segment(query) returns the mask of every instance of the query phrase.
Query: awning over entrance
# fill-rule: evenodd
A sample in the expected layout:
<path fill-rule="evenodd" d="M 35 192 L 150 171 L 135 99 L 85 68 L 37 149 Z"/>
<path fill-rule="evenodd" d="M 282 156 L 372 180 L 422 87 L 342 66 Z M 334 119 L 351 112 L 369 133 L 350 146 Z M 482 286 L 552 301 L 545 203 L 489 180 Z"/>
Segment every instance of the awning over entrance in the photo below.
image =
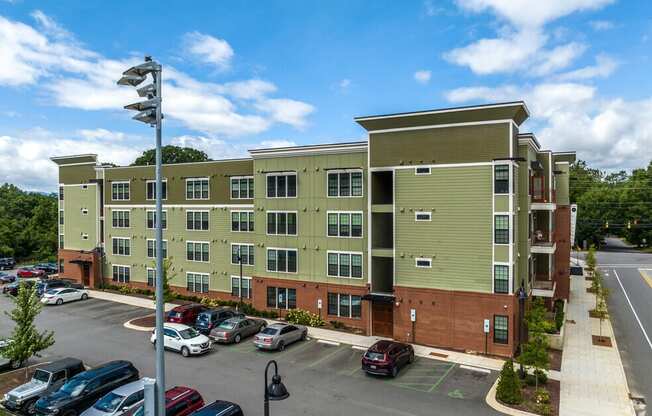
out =
<path fill-rule="evenodd" d="M 369 293 L 362 296 L 362 300 L 367 300 L 375 302 L 386 303 L 392 303 L 396 297 L 392 294 L 376 293 Z"/>

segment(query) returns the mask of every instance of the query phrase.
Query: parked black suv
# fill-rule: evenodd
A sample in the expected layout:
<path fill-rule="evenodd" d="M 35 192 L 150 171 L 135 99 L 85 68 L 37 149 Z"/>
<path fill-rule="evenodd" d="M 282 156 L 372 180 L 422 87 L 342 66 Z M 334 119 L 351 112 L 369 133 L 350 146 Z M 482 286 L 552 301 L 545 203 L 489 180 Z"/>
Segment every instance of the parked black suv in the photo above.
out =
<path fill-rule="evenodd" d="M 14 268 L 16 263 L 14 259 L 10 257 L 8 258 L 0 258 L 0 270 L 9 270 Z"/>
<path fill-rule="evenodd" d="M 42 263 L 35 265 L 34 268 L 44 271 L 46 275 L 49 275 L 57 273 L 58 271 L 57 265 L 53 263 Z"/>
<path fill-rule="evenodd" d="M 139 379 L 139 372 L 130 361 L 112 361 L 74 376 L 57 391 L 36 401 L 35 410 L 37 415 L 54 416 L 77 416 L 90 407 L 102 396 L 120 386 Z"/>
<path fill-rule="evenodd" d="M 216 308 L 204 311 L 198 314 L 195 324 L 195 327 L 201 334 L 208 335 L 212 329 L 228 319 L 238 316 L 244 317 L 244 314 L 238 312 L 232 309 L 225 307 Z"/>

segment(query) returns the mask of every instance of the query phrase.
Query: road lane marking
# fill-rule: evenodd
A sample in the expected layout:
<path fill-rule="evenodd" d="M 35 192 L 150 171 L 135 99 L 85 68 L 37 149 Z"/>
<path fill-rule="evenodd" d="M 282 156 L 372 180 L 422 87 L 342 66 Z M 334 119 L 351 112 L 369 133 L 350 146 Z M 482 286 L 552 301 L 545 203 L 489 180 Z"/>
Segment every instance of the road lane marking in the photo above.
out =
<path fill-rule="evenodd" d="M 490 370 L 483 368 L 470 366 L 468 365 L 460 365 L 460 368 L 472 371 L 488 374 L 492 373 L 491 372 Z"/>
<path fill-rule="evenodd" d="M 336 346 L 339 346 L 342 345 L 338 342 L 321 339 L 318 339 L 317 342 L 319 343 Z"/>
<path fill-rule="evenodd" d="M 368 349 L 368 348 L 360 346 L 355 345 L 354 344 L 351 348 L 355 350 L 363 351 L 367 351 Z"/>
<path fill-rule="evenodd" d="M 428 391 L 430 393 L 434 391 L 442 382 L 445 379 L 455 366 L 455 364 L 452 364 L 441 377 Z"/>
<path fill-rule="evenodd" d="M 652 288 L 652 269 L 643 269 L 639 268 L 638 270 L 642 277 L 648 285 Z"/>
<path fill-rule="evenodd" d="M 651 350 L 652 350 L 652 343 L 641 322 L 625 289 L 615 269 L 613 271 L 626 299 L 643 334 Z"/>

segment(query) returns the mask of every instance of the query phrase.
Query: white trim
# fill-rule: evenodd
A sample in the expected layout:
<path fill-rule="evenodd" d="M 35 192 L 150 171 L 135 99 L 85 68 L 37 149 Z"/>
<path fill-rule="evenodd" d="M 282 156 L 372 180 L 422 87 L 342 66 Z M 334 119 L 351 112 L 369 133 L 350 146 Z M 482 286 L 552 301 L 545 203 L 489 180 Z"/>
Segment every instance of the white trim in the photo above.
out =
<path fill-rule="evenodd" d="M 452 123 L 444 124 L 438 124 L 419 126 L 406 127 L 385 129 L 373 130 L 368 130 L 369 134 L 376 134 L 392 132 L 407 131 L 412 131 L 429 129 L 444 128 L 452 127 L 471 126 L 479 125 L 496 124 L 512 123 L 514 121 L 510 119 L 500 119 L 498 120 L 491 120 L 471 122 Z"/>
<path fill-rule="evenodd" d="M 251 299 L 252 297 L 252 281 L 253 283 L 252 277 L 248 276 L 230 275 L 230 292 L 231 296 L 235 296 L 240 297 L 242 291 L 240 280 L 247 281 L 249 281 L 248 292 L 249 296 L 242 296 L 243 299 Z M 238 281 L 238 295 L 233 295 L 233 279 L 239 280 Z"/>
<path fill-rule="evenodd" d="M 368 146 L 369 146 L 367 153 L 367 199 L 367 247 L 368 277 L 367 281 L 370 288 L 372 284 L 372 227 L 371 228 L 372 220 L 372 190 L 371 186 L 372 176 L 372 172 L 370 169 L 371 142 L 369 140 L 369 135 L 367 135 Z M 372 311 L 370 306 L 369 311 L 369 322 L 372 322 Z M 368 324 L 368 329 L 372 329 L 371 328 Z M 364 182 L 364 175 L 363 180 Z"/>
<path fill-rule="evenodd" d="M 202 241 L 186 240 L 185 243 L 185 261 L 191 262 L 202 263 L 210 263 L 211 254 L 210 256 L 211 249 L 211 246 L 210 241 Z M 208 244 L 208 259 L 207 261 L 201 260 L 192 260 L 188 259 L 188 244 L 190 243 L 194 245 L 195 244 Z M 194 248 L 193 250 L 193 258 L 194 256 Z M 203 253 L 203 250 L 200 251 Z"/>
<path fill-rule="evenodd" d="M 146 180 L 145 182 L 146 186 L 145 193 L 145 200 L 150 201 L 155 201 L 156 199 L 154 194 L 154 198 L 149 198 L 147 197 L 148 191 L 147 187 L 149 183 L 153 183 L 155 187 L 156 185 L 156 180 Z M 167 178 L 162 179 L 162 183 L 165 183 L 166 188 L 165 197 L 166 198 L 162 198 L 163 201 L 167 200 L 168 193 L 167 184 Z M 155 188 L 154 193 L 155 195 L 156 190 Z"/>
<path fill-rule="evenodd" d="M 492 293 L 495 294 L 508 294 L 512 293 L 510 285 L 511 283 L 511 279 L 510 272 L 511 266 L 509 262 L 492 261 L 492 266 L 491 274 L 492 278 Z M 498 266 L 506 266 L 508 269 L 508 291 L 505 293 L 497 293 L 495 290 L 495 266 Z"/>
<path fill-rule="evenodd" d="M 290 248 L 270 247 L 266 247 L 265 255 L 265 269 L 267 272 L 274 273 L 298 274 L 299 266 L 299 255 L 298 257 L 299 250 L 296 248 Z M 296 272 L 280 271 L 276 270 L 276 271 L 268 269 L 268 256 L 269 250 L 273 250 L 277 251 L 277 252 L 281 250 L 286 251 L 296 251 Z M 278 268 L 278 252 L 277 255 L 276 260 L 277 270 Z M 287 265 L 287 256 L 286 254 L 286 267 Z"/>
<path fill-rule="evenodd" d="M 209 200 L 210 198 L 210 185 L 211 187 L 210 177 L 193 177 L 189 178 L 186 178 L 185 181 L 184 194 L 185 200 L 189 201 L 190 200 Z M 204 181 L 205 179 L 208 183 L 207 189 L 208 193 L 208 194 L 206 198 L 202 198 L 201 195 L 201 185 L 200 188 L 200 198 L 194 198 L 193 194 L 193 198 L 188 198 L 188 182 L 191 181 Z M 193 192 L 194 193 L 194 189 Z"/>
<path fill-rule="evenodd" d="M 131 210 L 127 209 L 110 209 L 110 213 L 111 213 L 110 217 L 111 223 L 111 228 L 114 229 L 130 229 L 131 227 Z M 113 214 L 114 212 L 118 213 L 119 212 L 127 212 L 129 217 L 129 226 L 127 227 L 114 226 L 113 223 Z M 106 223 L 105 226 L 106 228 Z"/>
<path fill-rule="evenodd" d="M 195 209 L 204 209 L 227 208 L 234 208 L 253 209 L 255 205 L 251 204 L 163 204 L 163 208 L 172 208 Z M 154 211 L 155 205 L 153 204 L 105 204 L 104 207 L 109 208 L 147 208 Z"/>
<path fill-rule="evenodd" d="M 211 288 L 210 281 L 210 273 L 200 272 L 186 271 L 186 276 L 185 285 L 184 289 L 191 293 L 209 293 Z M 208 285 L 207 291 L 204 292 L 203 290 L 198 291 L 194 290 L 190 291 L 191 290 L 187 290 L 188 286 L 188 275 L 191 274 L 202 277 L 201 278 L 200 287 L 204 288 L 203 287 L 203 279 L 207 277 L 207 287 Z M 193 283 L 193 290 L 196 285 L 196 283 Z"/>
<path fill-rule="evenodd" d="M 396 269 L 397 265 L 396 256 L 396 228 L 397 224 L 396 213 L 396 172 L 393 168 L 391 172 L 392 174 L 392 266 L 393 264 L 392 273 L 392 291 L 396 285 Z"/>
<path fill-rule="evenodd" d="M 430 256 L 429 258 L 425 257 L 416 257 L 415 260 L 415 267 L 418 268 L 432 268 L 432 259 Z M 418 263 L 421 261 L 425 261 L 429 263 L 429 265 L 427 266 L 420 266 Z"/>
<path fill-rule="evenodd" d="M 299 180 L 297 171 L 287 171 L 283 172 L 275 172 L 265 173 L 265 185 L 264 189 L 265 193 L 265 199 L 294 199 L 298 198 L 299 190 Z M 286 196 L 278 196 L 270 197 L 268 194 L 268 187 L 267 179 L 271 176 L 286 176 L 285 187 L 285 192 Z M 288 183 L 287 176 L 295 176 L 295 196 L 287 196 L 288 190 Z M 275 195 L 279 194 L 278 193 L 278 182 L 279 181 L 275 180 Z"/>
<path fill-rule="evenodd" d="M 239 267 L 240 263 L 234 263 L 232 262 L 233 256 L 233 245 L 242 246 L 254 247 L 254 260 L 256 256 L 255 253 L 255 244 L 253 243 L 243 243 L 233 242 L 235 243 L 230 243 L 231 251 L 230 249 L 229 256 L 229 261 L 231 265 L 235 265 Z M 254 264 L 244 263 L 242 263 L 243 267 L 245 266 L 249 267 L 254 266 Z M 249 255 L 246 257 L 249 258 Z"/>
<path fill-rule="evenodd" d="M 257 159 L 283 157 L 290 157 L 306 155 L 326 154 L 358 153 L 367 151 L 367 142 L 354 142 L 350 143 L 331 144 L 300 146 L 279 148 L 263 149 L 250 149 L 249 152 L 252 156 L 253 159 Z"/>
<path fill-rule="evenodd" d="M 97 186 L 97 183 L 93 183 L 89 182 L 89 183 L 70 184 L 59 184 L 60 187 L 72 187 L 79 186 L 77 187 L 86 186 Z"/>
<path fill-rule="evenodd" d="M 360 121 L 366 121 L 391 118 L 395 118 L 412 116 L 416 116 L 447 113 L 452 112 L 457 112 L 477 110 L 506 107 L 523 106 L 523 107 L 529 117 L 529 111 L 524 101 L 515 101 L 517 102 L 499 103 L 495 104 L 474 106 L 451 108 L 433 110 L 417 112 L 403 113 L 383 115 L 357 117 L 353 119 L 357 122 Z"/>
<path fill-rule="evenodd" d="M 349 238 L 360 239 L 364 238 L 364 215 L 364 211 L 352 211 L 326 210 L 326 236 L 332 238 Z M 352 214 L 360 214 L 362 222 L 361 226 L 361 230 L 363 233 L 361 236 L 352 236 Z M 349 214 L 349 236 L 340 236 L 340 214 Z M 329 223 L 329 214 L 337 214 L 337 231 L 338 235 L 329 235 L 328 231 Z"/>
<path fill-rule="evenodd" d="M 154 242 L 153 251 L 155 255 L 156 247 L 156 239 L 154 238 L 147 238 L 146 240 L 145 253 L 145 257 L 149 259 L 155 259 L 156 257 L 157 256 L 152 257 L 148 256 L 148 242 L 150 241 Z M 168 240 L 163 238 L 162 242 L 166 244 L 165 250 L 165 254 L 167 254 L 162 258 L 168 258 L 167 256 L 168 252 L 167 247 Z"/>
<path fill-rule="evenodd" d="M 265 213 L 265 234 L 268 236 L 281 236 L 298 237 L 299 233 L 298 231 L 299 227 L 298 223 L 299 221 L 299 215 L 297 210 L 266 210 Z M 286 213 L 284 214 L 294 213 L 296 217 L 295 219 L 296 221 L 295 225 L 296 229 L 296 233 L 294 234 L 284 233 L 286 234 L 278 234 L 278 215 L 276 215 L 280 213 Z M 276 229 L 277 233 L 271 235 L 268 231 L 268 215 L 266 215 L 271 213 L 275 214 L 276 220 L 275 225 L 276 223 Z M 288 223 L 287 220 L 287 214 L 286 217 L 286 232 Z"/>
<path fill-rule="evenodd" d="M 419 166 L 415 167 L 415 176 L 424 176 L 431 175 L 431 173 L 432 167 L 428 166 Z M 420 169 L 427 169 L 428 171 L 424 173 L 425 172 L 420 173 L 419 170 Z"/>
<path fill-rule="evenodd" d="M 430 211 L 416 211 L 414 212 L 415 216 L 415 222 L 431 222 L 432 220 L 432 212 Z M 419 220 L 418 215 L 428 215 L 428 219 L 420 219 Z"/>
<path fill-rule="evenodd" d="M 127 265 L 117 264 L 111 263 L 111 276 L 110 274 L 111 281 L 115 281 L 121 283 L 129 283 L 131 280 L 131 266 Z M 129 278 L 127 281 L 113 280 L 113 271 L 114 266 L 119 268 L 121 267 L 126 269 L 129 270 Z"/>
<path fill-rule="evenodd" d="M 166 163 L 162 164 L 163 167 L 168 166 L 174 167 L 181 165 L 207 164 L 216 163 L 223 163 L 243 161 L 251 161 L 253 158 L 236 158 L 232 159 L 227 159 L 204 161 L 193 162 L 171 163 L 170 164 Z M 150 168 L 154 169 L 156 165 L 133 165 L 129 166 L 98 166 L 107 169 L 118 169 L 141 168 Z"/>
<path fill-rule="evenodd" d="M 130 257 L 132 252 L 131 248 L 131 237 L 127 237 L 113 236 L 111 238 L 111 255 L 116 256 L 126 257 Z M 129 241 L 129 254 L 124 254 L 114 253 L 113 250 L 113 241 L 115 240 L 125 240 Z"/>
<path fill-rule="evenodd" d="M 111 196 L 111 201 L 129 201 L 130 199 L 130 188 L 131 190 L 130 181 L 128 180 L 119 180 L 115 181 L 110 181 L 110 189 L 109 189 Z M 113 196 L 113 187 L 114 183 L 115 185 L 122 184 L 126 184 L 128 185 L 127 194 L 128 197 L 125 199 L 114 199 Z"/>
<path fill-rule="evenodd" d="M 229 219 L 228 219 L 230 226 L 229 228 L 230 232 L 245 233 L 251 233 L 256 231 L 254 230 L 250 230 L 249 227 L 249 223 L 248 219 L 249 219 L 247 215 L 247 228 L 249 228 L 245 231 L 241 230 L 241 226 L 240 226 L 242 223 L 241 218 L 241 214 L 239 219 L 238 230 L 233 230 L 232 226 L 233 224 L 233 213 L 244 213 L 253 214 L 254 216 L 254 228 L 258 228 L 255 225 L 255 211 L 253 210 L 241 210 L 233 209 L 229 211 Z"/>
<path fill-rule="evenodd" d="M 210 231 L 210 210 L 202 209 L 198 210 L 192 209 L 186 209 L 185 208 L 184 213 L 185 231 Z M 187 228 L 188 224 L 187 218 L 188 214 L 189 213 L 206 213 L 209 215 L 207 216 L 208 222 L 208 228 L 206 229 L 191 229 Z M 193 226 L 195 221 L 194 216 L 193 218 Z M 200 217 L 200 223 L 202 222 Z"/>
<path fill-rule="evenodd" d="M 412 165 L 401 165 L 381 167 L 373 167 L 369 168 L 369 172 L 384 171 L 389 171 L 405 169 L 414 169 L 417 167 L 430 167 L 431 169 L 436 168 L 450 168 L 463 167 L 486 166 L 493 166 L 495 162 L 473 162 L 471 163 L 465 163 L 443 164 L 434 164 Z"/>
<path fill-rule="evenodd" d="M 364 278 L 364 252 L 349 251 L 331 250 L 327 250 L 326 255 L 326 276 L 328 277 L 340 279 L 353 279 L 360 280 Z M 339 276 L 340 266 L 340 261 L 339 254 L 344 254 L 349 255 L 349 276 Z M 360 263 L 361 271 L 361 277 L 352 277 L 352 255 L 361 255 L 361 265 Z M 329 266 L 329 257 L 328 259 L 330 253 L 339 255 L 338 256 L 337 268 L 338 267 L 337 275 L 331 275 L 328 270 Z"/>
<path fill-rule="evenodd" d="M 364 170 L 359 168 L 355 168 L 353 169 L 338 169 L 330 170 L 326 172 L 326 194 L 327 198 L 333 199 L 346 198 L 363 198 L 365 189 L 364 184 Z M 362 190 L 361 195 L 352 195 L 353 192 L 352 179 L 351 175 L 349 175 L 349 196 L 340 196 L 340 175 L 338 174 L 345 173 L 361 173 L 361 182 Z M 337 174 L 338 186 L 337 185 L 338 196 L 329 196 L 329 174 Z"/>
<path fill-rule="evenodd" d="M 255 195 L 250 198 L 243 198 L 239 196 L 238 198 L 233 198 L 233 181 L 236 180 L 241 181 L 239 180 L 246 179 L 247 181 L 247 195 L 249 191 L 249 184 L 248 180 L 251 179 L 251 181 L 255 183 L 254 175 L 241 175 L 239 176 L 233 176 L 229 177 L 229 199 L 234 200 L 245 200 L 254 199 Z M 238 194 L 241 195 L 241 191 L 242 190 L 238 189 Z M 237 187 L 240 188 L 239 182 Z M 255 187 L 254 192 L 255 194 Z"/>
<path fill-rule="evenodd" d="M 59 167 L 70 166 L 91 165 L 95 165 L 98 163 L 95 161 L 93 162 L 79 162 L 73 163 L 61 164 L 57 163 L 57 164 Z"/>
<path fill-rule="evenodd" d="M 146 230 L 155 230 L 155 224 L 156 226 L 155 222 L 153 227 L 152 228 L 148 227 L 148 219 L 147 217 L 149 212 L 153 212 L 153 221 L 155 218 L 156 209 L 146 209 L 145 212 L 145 224 Z M 168 210 L 164 209 L 163 208 L 162 212 L 164 215 L 166 220 L 165 222 L 165 226 L 161 229 L 166 230 L 167 230 L 167 214 Z"/>

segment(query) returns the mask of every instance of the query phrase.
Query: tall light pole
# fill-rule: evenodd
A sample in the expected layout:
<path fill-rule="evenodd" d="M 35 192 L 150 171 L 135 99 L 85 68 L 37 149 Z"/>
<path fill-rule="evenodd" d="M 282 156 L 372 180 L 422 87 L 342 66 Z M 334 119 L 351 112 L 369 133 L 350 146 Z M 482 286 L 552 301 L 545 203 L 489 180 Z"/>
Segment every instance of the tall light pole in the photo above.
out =
<path fill-rule="evenodd" d="M 156 303 L 156 341 L 155 345 L 156 353 L 156 416 L 165 416 L 165 372 L 163 326 L 164 318 L 164 299 L 162 230 L 162 177 L 161 170 L 162 160 L 161 141 L 161 126 L 163 116 L 161 110 L 161 87 L 162 81 L 161 76 L 162 68 L 160 64 L 154 61 L 147 55 L 144 63 L 133 67 L 124 72 L 122 78 L 118 81 L 118 85 L 125 85 L 136 87 L 146 79 L 148 74 L 152 75 L 153 83 L 137 89 L 139 97 L 147 97 L 146 101 L 139 102 L 125 106 L 125 109 L 140 111 L 133 119 L 149 124 L 156 128 L 156 152 L 155 156 L 156 196 L 155 219 L 156 275 L 155 283 Z"/>

